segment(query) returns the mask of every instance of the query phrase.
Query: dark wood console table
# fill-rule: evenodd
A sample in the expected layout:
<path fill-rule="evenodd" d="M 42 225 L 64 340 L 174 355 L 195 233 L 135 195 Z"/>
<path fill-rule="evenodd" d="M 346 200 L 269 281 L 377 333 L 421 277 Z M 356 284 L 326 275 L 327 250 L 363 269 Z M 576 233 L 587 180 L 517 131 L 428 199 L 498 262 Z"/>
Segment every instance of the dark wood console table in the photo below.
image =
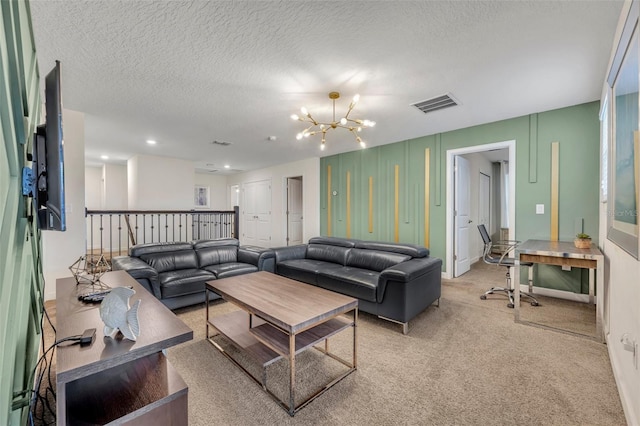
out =
<path fill-rule="evenodd" d="M 188 425 L 187 401 L 188 387 L 164 356 L 162 350 L 193 338 L 193 331 L 124 271 L 115 271 L 104 274 L 101 281 L 110 287 L 132 286 L 136 293 L 131 300 L 142 299 L 138 314 L 141 333 L 136 342 L 121 338 L 113 339 L 104 336 L 103 329 L 104 325 L 99 314 L 99 304 L 85 304 L 77 299 L 78 294 L 90 292 L 93 286 L 84 284 L 77 285 L 74 278 L 58 279 L 56 283 L 57 339 L 80 334 L 87 328 L 96 328 L 96 336 L 92 345 L 83 347 L 77 344 L 68 346 L 64 343 L 57 348 L 56 367 L 57 401 L 57 425 L 92 424 L 159 424 Z"/>

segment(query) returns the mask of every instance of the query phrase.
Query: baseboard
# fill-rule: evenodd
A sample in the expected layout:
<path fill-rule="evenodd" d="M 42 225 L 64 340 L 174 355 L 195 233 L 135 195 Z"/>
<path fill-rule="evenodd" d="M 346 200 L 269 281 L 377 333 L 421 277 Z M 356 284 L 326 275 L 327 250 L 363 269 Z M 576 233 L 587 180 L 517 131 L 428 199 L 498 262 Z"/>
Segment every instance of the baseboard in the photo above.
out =
<path fill-rule="evenodd" d="M 628 425 L 639 425 L 640 423 L 639 413 L 635 413 L 633 401 L 629 400 L 618 378 L 622 378 L 623 376 L 617 363 L 616 358 L 612 352 L 612 345 L 610 341 L 610 335 L 606 334 L 606 340 L 609 358 L 617 388 L 624 414 Z"/>
<path fill-rule="evenodd" d="M 589 303 L 589 295 L 585 294 L 579 294 L 568 291 L 559 290 L 533 286 L 533 294 L 536 295 L 545 296 L 564 299 L 579 302 L 585 303 Z M 525 284 L 520 284 L 520 292 L 529 292 L 529 287 Z"/>

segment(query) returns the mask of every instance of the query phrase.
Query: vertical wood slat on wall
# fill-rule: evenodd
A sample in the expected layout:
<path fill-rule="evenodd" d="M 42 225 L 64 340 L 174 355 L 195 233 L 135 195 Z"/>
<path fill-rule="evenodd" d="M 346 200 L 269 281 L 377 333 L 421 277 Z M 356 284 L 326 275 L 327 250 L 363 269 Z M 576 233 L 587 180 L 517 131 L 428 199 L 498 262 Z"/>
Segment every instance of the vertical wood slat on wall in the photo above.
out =
<path fill-rule="evenodd" d="M 332 216 L 331 214 L 332 210 L 331 195 L 332 197 L 331 180 L 331 165 L 328 165 L 327 168 L 327 235 L 330 236 L 332 235 Z"/>
<path fill-rule="evenodd" d="M 399 165 L 395 165 L 394 168 L 394 242 L 399 242 L 399 190 L 400 192 L 399 183 Z"/>
<path fill-rule="evenodd" d="M 369 184 L 368 191 L 369 189 L 368 208 L 368 232 L 372 234 L 374 229 L 373 224 L 373 176 L 369 176 Z"/>
<path fill-rule="evenodd" d="M 27 1 L 4 2 L 0 4 L 0 79 L 0 140 L 3 144 L 0 153 L 0 200 L 3 206 L 0 210 L 0 304 L 0 343 L 3 353 L 0 369 L 0 425 L 26 425 L 28 411 L 24 401 L 28 401 L 30 393 L 19 394 L 21 390 L 31 388 L 31 374 L 38 355 L 43 286 L 40 251 L 41 247 L 39 230 L 26 219 L 25 212 L 30 211 L 30 199 L 22 195 L 22 167 L 31 165 L 25 162 L 26 152 L 32 148 L 31 138 L 40 117 L 40 98 L 38 69 Z M 11 412 L 13 403 L 19 408 Z"/>
<path fill-rule="evenodd" d="M 424 187 L 424 246 L 429 248 L 430 230 L 430 148 L 425 148 L 425 159 L 424 164 L 425 164 Z"/>
<path fill-rule="evenodd" d="M 538 129 L 538 114 L 531 114 L 529 118 L 529 182 L 533 183 L 537 182 L 537 163 L 538 141 L 537 131 Z"/>
<path fill-rule="evenodd" d="M 551 193 L 550 214 L 551 218 L 550 235 L 550 241 L 558 241 L 559 235 L 559 142 L 552 142 L 551 147 Z"/>
<path fill-rule="evenodd" d="M 351 173 L 347 171 L 346 176 L 346 237 L 351 239 Z"/>

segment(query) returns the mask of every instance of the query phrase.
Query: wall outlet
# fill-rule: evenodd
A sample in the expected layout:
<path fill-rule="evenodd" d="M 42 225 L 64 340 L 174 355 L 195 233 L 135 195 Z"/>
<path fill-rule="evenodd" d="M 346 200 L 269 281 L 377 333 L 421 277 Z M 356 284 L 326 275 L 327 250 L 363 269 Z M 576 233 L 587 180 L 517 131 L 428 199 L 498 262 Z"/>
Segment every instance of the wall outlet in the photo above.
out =
<path fill-rule="evenodd" d="M 543 214 L 544 214 L 544 204 L 536 204 L 536 214 L 540 215 Z"/>

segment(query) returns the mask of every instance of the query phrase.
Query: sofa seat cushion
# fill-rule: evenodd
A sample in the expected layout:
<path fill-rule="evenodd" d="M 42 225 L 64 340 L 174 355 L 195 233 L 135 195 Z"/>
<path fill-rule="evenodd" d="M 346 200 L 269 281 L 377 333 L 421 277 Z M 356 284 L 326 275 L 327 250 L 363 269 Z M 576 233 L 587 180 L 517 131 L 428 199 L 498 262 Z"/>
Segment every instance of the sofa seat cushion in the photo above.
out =
<path fill-rule="evenodd" d="M 162 298 L 169 298 L 199 292 L 204 292 L 205 286 L 205 282 L 209 280 L 215 279 L 215 275 L 210 272 L 198 269 L 182 269 L 179 270 L 164 272 L 158 275 L 162 296 Z"/>
<path fill-rule="evenodd" d="M 317 274 L 321 271 L 325 271 L 330 274 L 333 271 L 343 268 L 344 266 L 319 260 L 305 259 L 292 259 L 277 263 L 277 273 L 286 277 L 310 284 L 317 285 Z"/>
<path fill-rule="evenodd" d="M 341 267 L 330 271 L 319 271 L 317 280 L 317 285 L 323 288 L 349 296 L 373 302 L 377 302 L 377 292 L 380 272 L 351 267 Z"/>
<path fill-rule="evenodd" d="M 204 269 L 212 273 L 219 279 L 258 271 L 258 268 L 255 266 L 250 264 L 234 262 L 229 262 L 231 263 L 226 263 L 206 266 Z"/>

